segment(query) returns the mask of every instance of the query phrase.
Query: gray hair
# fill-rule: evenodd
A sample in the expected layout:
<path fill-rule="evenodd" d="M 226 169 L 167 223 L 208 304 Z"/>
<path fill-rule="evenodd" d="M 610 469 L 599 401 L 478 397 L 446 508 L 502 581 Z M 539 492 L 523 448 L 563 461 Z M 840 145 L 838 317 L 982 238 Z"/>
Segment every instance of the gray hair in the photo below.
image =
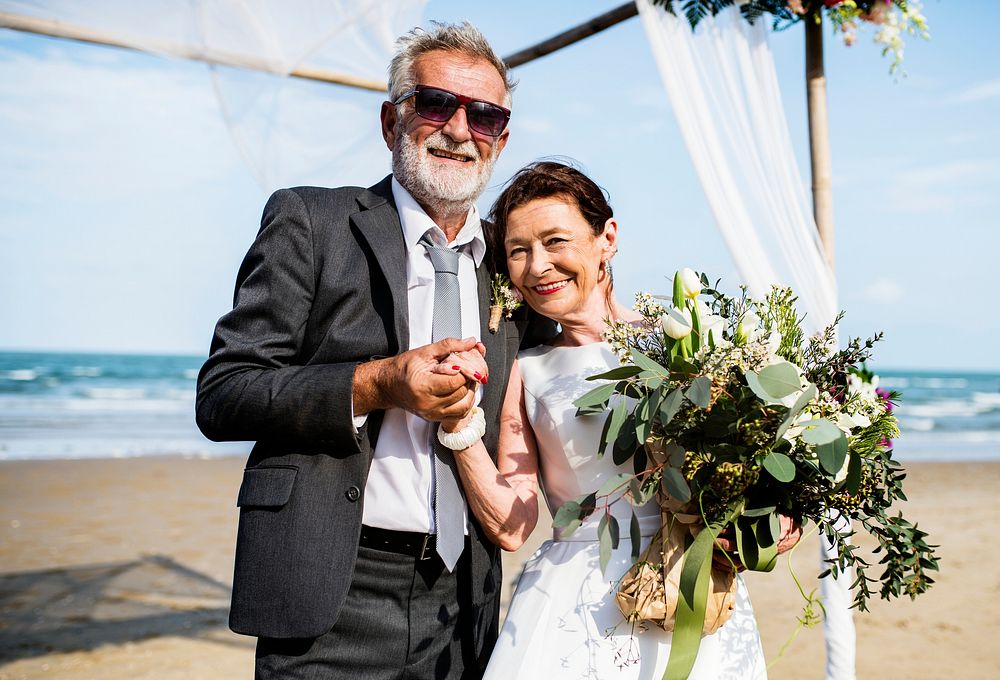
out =
<path fill-rule="evenodd" d="M 483 60 L 494 66 L 504 81 L 505 87 L 504 107 L 510 107 L 512 91 L 517 84 L 510 76 L 509 70 L 503 60 L 497 55 L 481 32 L 470 23 L 452 24 L 432 21 L 429 30 L 418 26 L 396 40 L 396 52 L 391 61 L 388 71 L 388 89 L 390 101 L 394 101 L 403 94 L 413 89 L 416 84 L 414 76 L 414 65 L 418 57 L 430 52 L 441 50 L 461 53 L 471 58 Z"/>

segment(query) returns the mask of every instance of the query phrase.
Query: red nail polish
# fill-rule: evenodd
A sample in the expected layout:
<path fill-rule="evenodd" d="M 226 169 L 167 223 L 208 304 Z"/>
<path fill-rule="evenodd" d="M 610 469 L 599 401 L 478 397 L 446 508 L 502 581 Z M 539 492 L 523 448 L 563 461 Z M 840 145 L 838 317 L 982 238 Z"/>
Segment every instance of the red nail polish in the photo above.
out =
<path fill-rule="evenodd" d="M 483 380 L 483 376 L 478 372 L 474 372 L 474 374 L 473 374 L 476 379 L 481 381 Z"/>
<path fill-rule="evenodd" d="M 452 369 L 457 371 L 461 369 L 460 368 L 458 365 L 454 365 L 453 364 Z"/>
<path fill-rule="evenodd" d="M 486 385 L 488 381 L 488 376 L 484 375 L 481 381 L 483 385 Z"/>

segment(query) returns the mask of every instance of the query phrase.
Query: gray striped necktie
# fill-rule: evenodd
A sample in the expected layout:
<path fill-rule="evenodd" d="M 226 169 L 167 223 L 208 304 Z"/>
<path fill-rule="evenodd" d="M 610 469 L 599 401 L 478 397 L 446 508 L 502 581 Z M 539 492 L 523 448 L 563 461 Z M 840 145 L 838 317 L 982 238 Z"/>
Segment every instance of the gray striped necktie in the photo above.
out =
<path fill-rule="evenodd" d="M 434 509 L 437 532 L 437 551 L 448 570 L 452 572 L 464 548 L 465 529 L 463 522 L 465 503 L 458 481 L 453 452 L 441 445 L 437 439 L 435 427 L 431 442 L 434 453 Z M 434 287 L 434 302 L 432 328 L 432 341 L 462 337 L 461 302 L 458 274 L 460 253 L 452 248 L 438 247 L 426 233 L 419 243 L 425 247 L 435 270 Z"/>

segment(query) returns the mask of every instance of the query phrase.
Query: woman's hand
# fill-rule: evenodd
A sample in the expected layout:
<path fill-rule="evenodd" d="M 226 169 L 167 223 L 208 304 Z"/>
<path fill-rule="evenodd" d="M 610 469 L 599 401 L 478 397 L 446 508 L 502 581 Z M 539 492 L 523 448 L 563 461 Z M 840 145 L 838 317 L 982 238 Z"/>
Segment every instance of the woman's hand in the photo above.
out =
<path fill-rule="evenodd" d="M 444 358 L 441 362 L 432 368 L 433 372 L 445 375 L 463 375 L 466 379 L 470 389 L 474 390 L 488 382 L 488 368 L 485 361 L 485 347 L 480 343 L 475 349 L 466 351 L 453 353 Z M 442 420 L 441 425 L 444 431 L 450 433 L 460 431 L 471 421 L 471 410 L 459 418 Z"/>
<path fill-rule="evenodd" d="M 713 551 L 713 560 L 717 566 L 728 568 L 735 566 L 737 571 L 743 571 L 747 568 L 740 562 L 735 536 L 729 534 L 721 534 L 716 539 L 715 543 L 719 550 Z M 777 544 L 777 551 L 779 555 L 789 550 L 797 544 L 802 535 L 802 529 L 800 523 L 793 518 L 779 513 L 780 534 Z"/>

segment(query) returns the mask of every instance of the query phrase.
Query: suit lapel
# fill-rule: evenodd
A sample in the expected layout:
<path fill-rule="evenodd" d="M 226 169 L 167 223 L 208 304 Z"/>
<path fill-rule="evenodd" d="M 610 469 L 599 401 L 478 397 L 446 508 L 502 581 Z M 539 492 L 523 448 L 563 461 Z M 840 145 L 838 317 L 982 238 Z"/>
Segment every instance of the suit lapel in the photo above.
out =
<path fill-rule="evenodd" d="M 398 345 L 398 352 L 408 350 L 409 340 L 406 263 L 406 250 L 398 213 L 391 199 L 391 175 L 359 196 L 357 200 L 362 209 L 351 216 L 351 221 L 372 251 L 387 282 L 393 300 L 393 325 Z"/>
<path fill-rule="evenodd" d="M 486 349 L 486 361 L 490 373 L 499 377 L 505 366 L 507 346 L 506 339 L 507 324 L 501 321 L 499 329 L 496 333 L 491 332 L 488 327 L 490 313 L 491 293 L 491 276 L 485 260 L 477 270 L 480 324 L 480 338 Z M 504 381 L 498 380 L 487 384 L 483 391 L 483 403 L 499 403 L 503 396 L 497 393 Z"/>

